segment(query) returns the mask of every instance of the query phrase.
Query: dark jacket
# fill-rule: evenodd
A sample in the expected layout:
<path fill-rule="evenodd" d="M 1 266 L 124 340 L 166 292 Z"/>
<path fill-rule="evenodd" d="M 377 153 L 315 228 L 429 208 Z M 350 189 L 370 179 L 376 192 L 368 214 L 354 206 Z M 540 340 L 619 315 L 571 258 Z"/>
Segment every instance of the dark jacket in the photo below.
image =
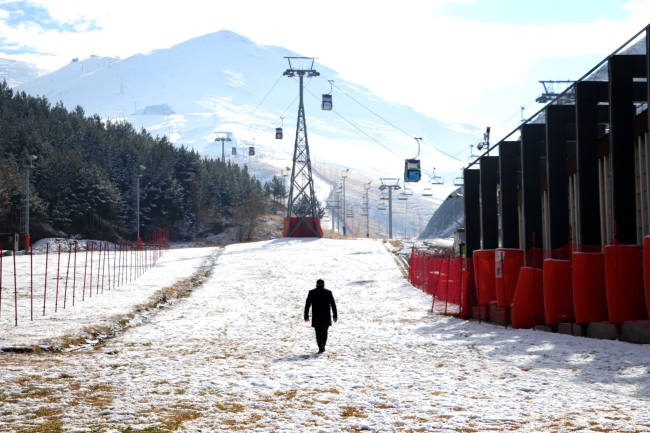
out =
<path fill-rule="evenodd" d="M 330 305 L 332 310 L 334 319 L 338 318 L 336 305 L 331 291 L 324 288 L 315 288 L 309 292 L 305 305 L 304 316 L 305 321 L 309 318 L 309 313 L 310 305 L 312 308 L 312 327 L 326 325 L 331 327 L 332 323 L 330 313 Z"/>

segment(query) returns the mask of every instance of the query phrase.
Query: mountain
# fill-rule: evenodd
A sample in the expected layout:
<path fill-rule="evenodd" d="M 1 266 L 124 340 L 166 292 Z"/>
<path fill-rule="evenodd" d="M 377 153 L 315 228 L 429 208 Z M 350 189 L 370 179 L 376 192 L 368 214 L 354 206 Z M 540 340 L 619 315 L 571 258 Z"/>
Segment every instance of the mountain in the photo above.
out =
<path fill-rule="evenodd" d="M 449 195 L 445 201 L 441 204 L 433 215 L 424 231 L 420 234 L 419 239 L 423 239 L 446 238 L 452 236 L 455 228 L 464 226 L 464 202 L 462 198 L 463 190 L 462 186 Z"/>
<path fill-rule="evenodd" d="M 293 152 L 299 88 L 297 78 L 282 77 L 289 64 L 284 57 L 300 55 L 282 47 L 261 45 L 231 31 L 220 31 L 189 40 L 180 44 L 123 59 L 97 56 L 72 62 L 58 70 L 19 85 L 17 90 L 47 97 L 52 103 L 61 101 L 68 109 L 80 105 L 88 115 L 97 113 L 104 119 L 124 119 L 157 135 L 167 135 L 175 143 L 192 148 L 208 156 L 221 156 L 221 143 L 215 143 L 216 131 L 233 132 L 233 141 L 226 145 L 238 148 L 234 162 L 247 163 L 255 174 L 255 162 L 265 162 L 280 169 L 290 165 Z M 453 154 L 475 140 L 479 130 L 471 125 L 450 124 L 425 116 L 409 107 L 381 99 L 360 84 L 347 81 L 333 70 L 318 62 L 313 65 L 321 76 L 305 80 L 304 102 L 312 161 L 361 172 L 378 187 L 378 177 L 402 177 L 405 158 L 412 158 L 419 154 L 424 172 L 431 174 L 433 166 L 450 184 L 463 162 L 448 157 L 431 147 Z M 425 199 L 420 196 L 428 178 L 424 175 L 422 183 L 410 185 L 415 194 L 409 204 L 409 214 L 418 212 L 428 219 L 437 205 L 452 189 L 447 186 L 433 186 L 433 196 Z M 332 91 L 334 111 L 320 110 L 321 95 Z M 276 141 L 274 128 L 283 125 L 285 138 Z M 309 67 L 312 61 L 294 60 L 294 66 Z M 254 146 L 257 154 L 252 160 L 248 156 L 248 145 Z M 422 137 L 427 144 L 419 148 L 413 137 Z M 270 175 L 266 169 L 259 177 Z M 403 79 L 396 77 L 396 85 Z M 327 80 L 333 80 L 333 88 Z"/>
<path fill-rule="evenodd" d="M 0 58 L 0 81 L 5 79 L 9 86 L 14 88 L 24 83 L 34 80 L 48 71 L 37 68 L 34 64 L 25 62 L 2 58 Z"/>

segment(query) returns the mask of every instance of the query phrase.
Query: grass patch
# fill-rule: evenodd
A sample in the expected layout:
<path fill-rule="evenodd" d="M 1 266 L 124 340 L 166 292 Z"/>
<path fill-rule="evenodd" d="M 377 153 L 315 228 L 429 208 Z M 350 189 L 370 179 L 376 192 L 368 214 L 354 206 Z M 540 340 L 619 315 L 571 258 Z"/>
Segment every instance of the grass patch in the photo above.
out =
<path fill-rule="evenodd" d="M 350 406 L 345 406 L 340 408 L 342 412 L 341 413 L 341 417 L 345 418 L 354 417 L 364 418 L 366 416 L 362 410 L 358 408 Z"/>
<path fill-rule="evenodd" d="M 295 398 L 297 394 L 297 390 L 292 390 L 284 392 L 280 391 L 275 391 L 275 393 L 274 394 L 279 397 L 285 396 L 284 397 L 287 399 L 291 399 Z"/>
<path fill-rule="evenodd" d="M 175 411 L 168 412 L 162 422 L 165 427 L 169 430 L 173 431 L 178 430 L 183 422 L 190 421 L 200 417 L 199 412 L 192 411 L 178 410 L 173 410 Z"/>
<path fill-rule="evenodd" d="M 18 433 L 63 433 L 62 426 L 63 428 L 63 423 L 58 420 L 49 420 L 44 423 L 38 425 L 27 429 L 19 430 Z"/>

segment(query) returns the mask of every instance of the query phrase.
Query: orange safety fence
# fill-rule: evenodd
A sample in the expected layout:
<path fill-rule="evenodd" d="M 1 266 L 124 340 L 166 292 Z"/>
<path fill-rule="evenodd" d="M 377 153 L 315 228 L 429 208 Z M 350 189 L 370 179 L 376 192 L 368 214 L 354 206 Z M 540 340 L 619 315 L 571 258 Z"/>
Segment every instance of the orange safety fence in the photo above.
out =
<path fill-rule="evenodd" d="M 570 242 L 563 247 L 555 249 L 532 248 L 527 251 L 513 249 L 475 250 L 470 258 L 453 258 L 446 255 L 413 249 L 410 261 L 409 278 L 414 285 L 434 297 L 432 310 L 447 314 L 499 321 L 517 328 L 530 328 L 540 325 L 554 327 L 562 323 L 586 324 L 593 322 L 607 322 L 618 325 L 628 321 L 647 320 L 650 312 L 650 237 L 645 238 L 643 246 L 627 245 L 614 241 L 607 245 L 581 245 Z"/>

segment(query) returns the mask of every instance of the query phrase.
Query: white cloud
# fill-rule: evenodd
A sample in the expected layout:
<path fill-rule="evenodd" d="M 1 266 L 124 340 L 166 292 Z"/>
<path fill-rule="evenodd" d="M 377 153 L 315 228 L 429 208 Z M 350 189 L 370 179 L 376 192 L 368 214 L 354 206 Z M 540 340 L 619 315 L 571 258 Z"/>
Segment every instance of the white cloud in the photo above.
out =
<path fill-rule="evenodd" d="M 126 57 L 137 53 L 170 46 L 200 35 L 227 28 L 266 45 L 280 45 L 306 55 L 317 56 L 321 62 L 335 69 L 349 80 L 360 83 L 384 98 L 413 106 L 416 110 L 443 120 L 487 123 L 484 119 L 468 115 L 466 110 L 484 95 L 520 84 L 538 60 L 553 57 L 572 57 L 599 54 L 606 55 L 648 23 L 650 0 L 632 0 L 624 6 L 629 16 L 623 21 L 600 20 L 582 24 L 560 23 L 546 26 L 485 23 L 444 16 L 444 7 L 453 3 L 466 3 L 470 0 L 400 1 L 352 1 L 335 0 L 325 3 L 286 0 L 278 2 L 259 1 L 207 2 L 195 0 L 175 1 L 138 1 L 114 0 L 109 4 L 76 0 L 37 0 L 55 19 L 67 22 L 93 19 L 102 30 L 76 34 L 42 30 L 33 26 L 14 29 L 0 23 L 0 36 L 25 46 L 37 47 L 39 52 L 51 54 L 21 54 L 6 57 L 36 62 L 41 68 L 56 69 L 75 57 L 85 58 L 91 54 Z M 535 95 L 522 95 L 522 99 L 511 103 L 513 110 Z"/>

